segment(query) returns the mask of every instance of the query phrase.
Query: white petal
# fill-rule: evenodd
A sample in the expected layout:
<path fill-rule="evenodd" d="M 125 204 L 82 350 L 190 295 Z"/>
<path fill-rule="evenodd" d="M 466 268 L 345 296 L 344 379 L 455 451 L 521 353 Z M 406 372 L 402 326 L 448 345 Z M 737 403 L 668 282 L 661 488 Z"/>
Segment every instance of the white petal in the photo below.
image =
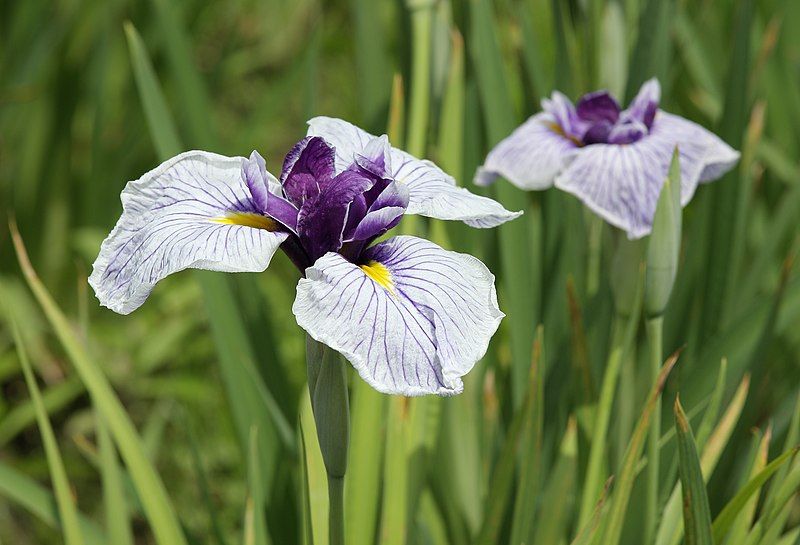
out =
<path fill-rule="evenodd" d="M 128 183 L 121 196 L 123 213 L 112 232 L 103 243 L 89 280 L 101 304 L 121 314 L 129 314 L 143 303 L 156 283 L 168 275 L 187 268 L 232 272 L 248 272 L 263 271 L 268 265 L 272 256 L 287 235 L 269 231 L 276 223 L 261 215 L 243 213 L 251 205 L 249 192 L 240 172 L 244 159 L 240 157 L 228 157 L 200 151 L 190 151 L 170 159 L 137 180 Z"/>
<path fill-rule="evenodd" d="M 555 181 L 556 187 L 576 195 L 591 209 L 610 223 L 626 231 L 630 238 L 641 238 L 650 232 L 659 193 L 667 174 L 673 150 L 678 147 L 680 154 L 681 180 L 681 202 L 683 207 L 690 201 L 705 169 L 730 168 L 739 155 L 712 134 L 696 124 L 674 115 L 659 110 L 649 135 L 634 143 L 626 145 L 598 144 L 578 149 L 570 156 L 568 165 Z"/>
<path fill-rule="evenodd" d="M 381 392 L 411 396 L 429 394 L 449 395 L 461 392 L 463 388 L 461 379 L 485 353 L 489 342 L 504 315 L 498 308 L 493 276 L 482 262 L 471 256 L 447 251 L 426 240 L 400 235 L 370 248 L 366 256 L 375 262 L 365 267 L 352 264 L 338 254 L 328 253 L 306 270 L 306 277 L 300 280 L 293 310 L 299 325 L 314 338 L 343 354 L 353 365 L 364 380 Z"/>
<path fill-rule="evenodd" d="M 479 168 L 475 178 L 476 185 L 489 185 L 498 176 L 502 176 L 518 187 L 525 190 L 542 190 L 552 186 L 555 177 L 563 167 L 567 155 L 578 147 L 575 143 L 552 128 L 556 125 L 550 114 L 540 113 L 531 117 L 510 135 L 495 146 L 488 155 L 483 166 Z"/>
<path fill-rule="evenodd" d="M 460 220 L 473 227 L 493 227 L 520 216 L 521 212 L 510 212 L 499 203 L 489 198 L 474 194 L 463 188 L 457 186 L 454 179 L 431 161 L 418 159 L 404 151 L 397 148 L 391 148 L 391 173 L 394 178 L 408 186 L 410 200 L 406 213 L 417 214 L 443 220 Z M 376 137 L 343 120 L 325 117 L 317 117 L 310 120 L 308 135 L 321 136 L 336 148 L 336 171 L 346 169 L 367 147 Z"/>

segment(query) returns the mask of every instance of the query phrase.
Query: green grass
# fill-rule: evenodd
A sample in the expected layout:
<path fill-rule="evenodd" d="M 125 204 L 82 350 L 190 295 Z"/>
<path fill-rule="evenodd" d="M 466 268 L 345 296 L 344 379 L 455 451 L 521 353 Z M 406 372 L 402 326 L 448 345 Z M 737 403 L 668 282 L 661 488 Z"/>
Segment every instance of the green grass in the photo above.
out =
<path fill-rule="evenodd" d="M 743 153 L 739 167 L 712 185 L 702 186 L 683 213 L 676 280 L 661 324 L 647 323 L 641 312 L 617 317 L 612 286 L 647 292 L 636 267 L 614 268 L 615 233 L 557 190 L 525 194 L 501 180 L 487 193 L 526 216 L 497 230 L 481 231 L 421 219 L 402 228 L 423 233 L 445 247 L 476 254 L 496 273 L 501 308 L 508 313 L 485 358 L 466 379 L 464 395 L 446 399 L 392 399 L 372 391 L 349 369 L 351 440 L 343 497 L 347 544 L 393 543 L 632 544 L 792 545 L 800 532 L 800 463 L 795 455 L 800 430 L 800 176 L 800 5 L 790 0 L 585 0 L 488 0 L 167 2 L 166 0 L 0 1 L 0 543 L 170 544 L 327 543 L 328 486 L 306 386 L 305 339 L 290 311 L 298 275 L 282 255 L 262 274 L 181 273 L 159 284 L 145 306 L 125 318 L 100 308 L 85 281 L 102 240 L 118 217 L 123 184 L 181 150 L 197 148 L 238 156 L 258 148 L 274 173 L 312 115 L 345 117 L 435 160 L 473 191 L 472 175 L 490 147 L 538 109 L 538 100 L 557 87 L 573 97 L 602 85 L 628 97 L 652 74 L 661 77 L 664 107 L 714 130 Z M 654 374 L 666 354 L 682 352 L 668 376 Z M 19 228 L 16 251 L 8 221 Z"/>

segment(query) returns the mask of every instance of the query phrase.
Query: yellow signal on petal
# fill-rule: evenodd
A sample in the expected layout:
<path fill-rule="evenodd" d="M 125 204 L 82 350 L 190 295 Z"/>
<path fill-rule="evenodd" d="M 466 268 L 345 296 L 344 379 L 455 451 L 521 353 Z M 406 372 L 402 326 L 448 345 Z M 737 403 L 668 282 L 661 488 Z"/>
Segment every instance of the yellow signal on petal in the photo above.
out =
<path fill-rule="evenodd" d="M 391 273 L 387 267 L 381 263 L 373 260 L 372 260 L 365 264 L 359 266 L 369 278 L 393 295 L 395 295 L 393 282 Z"/>
<path fill-rule="evenodd" d="M 212 219 L 214 223 L 245 226 L 253 228 L 262 229 L 269 231 L 275 231 L 279 229 L 278 223 L 274 220 L 268 217 L 259 214 L 247 212 L 229 212 L 226 216 Z"/>

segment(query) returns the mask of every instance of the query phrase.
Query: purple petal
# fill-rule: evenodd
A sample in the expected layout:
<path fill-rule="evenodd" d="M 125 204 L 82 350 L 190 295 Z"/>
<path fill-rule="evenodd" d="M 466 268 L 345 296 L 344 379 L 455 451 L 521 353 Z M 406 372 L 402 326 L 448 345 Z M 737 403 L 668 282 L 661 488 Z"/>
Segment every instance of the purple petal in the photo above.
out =
<path fill-rule="evenodd" d="M 652 78 L 644 83 L 624 114 L 624 116 L 638 121 L 645 125 L 649 130 L 652 126 L 659 105 L 661 92 L 659 83 L 656 78 Z"/>
<path fill-rule="evenodd" d="M 267 203 L 269 194 L 268 179 L 268 174 L 266 168 L 266 163 L 264 159 L 258 152 L 254 150 L 248 159 L 242 161 L 241 174 L 246 183 L 253 200 L 259 211 L 264 212 L 267 210 Z"/>
<path fill-rule="evenodd" d="M 546 113 L 539 113 L 530 118 L 509 136 L 494 147 L 488 155 L 483 166 L 479 168 L 475 178 L 476 185 L 488 185 L 498 176 L 502 176 L 521 189 L 530 190 L 541 190 L 551 186 L 554 178 L 562 168 L 567 156 L 579 147 L 575 142 L 565 137 L 557 128 L 552 117 Z"/>
<path fill-rule="evenodd" d="M 306 137 L 295 145 L 285 158 L 281 179 L 284 192 L 289 200 L 299 208 L 306 199 L 318 195 L 322 187 L 334 177 L 334 150 L 324 139 L 317 137 Z"/>
<path fill-rule="evenodd" d="M 398 224 L 405 212 L 405 207 L 385 207 L 380 209 L 368 212 L 358 224 L 350 240 L 360 241 L 364 241 L 376 238 L 387 232 Z"/>
<path fill-rule="evenodd" d="M 618 120 L 620 112 L 620 107 L 614 98 L 606 91 L 597 91 L 584 95 L 579 101 L 576 108 L 578 116 L 584 120 L 594 122 L 600 122 L 604 121 L 613 124 Z"/>
<path fill-rule="evenodd" d="M 395 237 L 366 251 L 368 262 L 361 266 L 351 263 L 338 254 L 328 253 L 306 271 L 306 277 L 300 280 L 293 309 L 299 325 L 314 338 L 344 355 L 352 364 L 362 378 L 380 392 L 413 396 L 428 394 L 451 395 L 463 391 L 462 377 L 482 358 L 503 316 L 498 307 L 494 285 L 494 277 L 482 263 L 474 257 L 447 251 L 428 241 L 413 237 Z"/>
<path fill-rule="evenodd" d="M 390 148 L 391 176 L 408 188 L 409 196 L 408 214 L 418 214 L 443 220 L 459 220 L 476 227 L 493 227 L 517 217 L 520 213 L 510 212 L 491 199 L 473 194 L 466 189 L 457 187 L 454 179 L 430 161 L 418 159 L 407 153 L 396 148 Z M 343 120 L 324 117 L 316 117 L 309 121 L 309 135 L 322 136 L 336 148 L 336 170 L 349 168 L 357 156 L 362 154 L 367 147 L 376 137 Z"/>
<path fill-rule="evenodd" d="M 609 121 L 601 121 L 592 124 L 583 136 L 583 143 L 586 145 L 601 143 L 607 143 L 610 135 L 614 127 Z"/>
<path fill-rule="evenodd" d="M 268 265 L 274 253 L 287 236 L 273 220 L 259 213 L 251 200 L 250 188 L 242 176 L 242 167 L 247 161 L 241 157 L 226 157 L 206 152 L 192 151 L 174 157 L 126 186 L 122 193 L 123 213 L 112 232 L 103 243 L 89 280 L 101 304 L 121 314 L 129 314 L 143 303 L 156 283 L 168 275 L 187 268 L 197 268 L 225 272 L 263 271 Z"/>
<path fill-rule="evenodd" d="M 611 144 L 630 144 L 639 140 L 643 137 L 648 134 L 648 128 L 641 122 L 635 120 L 631 120 L 626 122 L 615 125 L 608 135 L 607 142 Z"/>
<path fill-rule="evenodd" d="M 325 186 L 319 194 L 306 200 L 300 209 L 298 216 L 297 232 L 304 247 L 313 261 L 330 251 L 338 251 L 342 246 L 349 206 L 353 201 L 371 186 L 372 181 L 355 170 L 348 170 L 339 174 Z"/>
<path fill-rule="evenodd" d="M 588 126 L 586 122 L 579 117 L 575 107 L 572 103 L 566 96 L 556 90 L 552 94 L 550 99 L 543 99 L 541 103 L 544 113 L 549 114 L 557 127 L 553 128 L 562 134 L 566 137 L 575 141 L 581 140 Z"/>

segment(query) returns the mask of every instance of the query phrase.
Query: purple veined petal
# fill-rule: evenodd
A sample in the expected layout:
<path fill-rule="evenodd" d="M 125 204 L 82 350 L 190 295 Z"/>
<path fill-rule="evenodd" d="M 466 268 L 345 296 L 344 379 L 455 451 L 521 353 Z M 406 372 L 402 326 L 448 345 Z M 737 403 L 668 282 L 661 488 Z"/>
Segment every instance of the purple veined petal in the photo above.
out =
<path fill-rule="evenodd" d="M 579 146 L 560 132 L 551 115 L 546 113 L 540 113 L 531 117 L 510 135 L 494 147 L 488 155 L 483 166 L 478 169 L 475 179 L 476 185 L 489 185 L 497 176 L 502 176 L 518 187 L 525 190 L 541 190 L 552 186 L 553 180 L 563 167 L 567 156 Z"/>
<path fill-rule="evenodd" d="M 642 123 L 650 130 L 659 105 L 661 92 L 659 81 L 655 78 L 652 78 L 643 84 L 638 93 L 629 106 L 623 113 L 623 117 L 629 117 Z"/>
<path fill-rule="evenodd" d="M 363 379 L 380 392 L 412 396 L 429 394 L 448 395 L 460 393 L 463 389 L 461 378 L 484 356 L 489 342 L 504 315 L 498 308 L 493 275 L 478 259 L 468 255 L 447 251 L 428 241 L 414 237 L 399 235 L 369 249 L 364 253 L 369 261 L 359 267 L 337 254 L 328 253 L 306 270 L 306 277 L 300 280 L 293 308 L 298 324 L 314 338 L 344 355 Z"/>
<path fill-rule="evenodd" d="M 702 127 L 680 117 L 660 111 L 656 115 L 650 134 L 631 144 L 626 145 L 600 144 L 582 148 L 572 156 L 570 163 L 555 180 L 556 187 L 575 195 L 596 213 L 613 225 L 626 231 L 631 239 L 641 238 L 650 232 L 660 190 L 667 175 L 673 150 L 678 147 L 681 171 L 681 203 L 684 207 L 692 198 L 702 173 L 708 168 L 730 168 L 738 157 L 738 153 L 729 148 Z"/>
<path fill-rule="evenodd" d="M 121 195 L 123 213 L 113 230 L 103 243 L 89 280 L 101 304 L 121 314 L 129 314 L 143 303 L 157 282 L 170 274 L 189 268 L 231 272 L 254 272 L 266 269 L 274 253 L 288 235 L 275 230 L 280 227 L 274 220 L 258 213 L 242 174 L 243 157 L 228 157 L 200 151 L 190 151 L 172 158 L 126 186 Z"/>
<path fill-rule="evenodd" d="M 404 151 L 397 148 L 391 148 L 391 174 L 394 179 L 406 185 L 409 191 L 409 203 L 406 214 L 417 214 L 443 220 L 459 220 L 470 226 L 484 228 L 497 226 L 519 216 L 522 212 L 510 212 L 499 203 L 491 199 L 471 193 L 466 189 L 457 186 L 455 180 L 431 161 L 418 159 Z M 309 121 L 309 135 L 321 136 L 336 148 L 336 170 L 349 167 L 355 159 L 376 137 L 349 123 L 340 119 L 324 117 L 316 117 Z"/>
<path fill-rule="evenodd" d="M 335 176 L 334 159 L 334 150 L 324 139 L 317 137 L 306 137 L 295 145 L 287 155 L 285 159 L 280 181 L 287 199 L 299 208 L 305 200 L 319 194 L 323 186 Z"/>
<path fill-rule="evenodd" d="M 620 107 L 616 100 L 605 90 L 585 94 L 579 101 L 576 107 L 577 115 L 584 120 L 594 122 L 599 122 L 604 121 L 612 124 L 616 123 L 620 113 Z"/>

